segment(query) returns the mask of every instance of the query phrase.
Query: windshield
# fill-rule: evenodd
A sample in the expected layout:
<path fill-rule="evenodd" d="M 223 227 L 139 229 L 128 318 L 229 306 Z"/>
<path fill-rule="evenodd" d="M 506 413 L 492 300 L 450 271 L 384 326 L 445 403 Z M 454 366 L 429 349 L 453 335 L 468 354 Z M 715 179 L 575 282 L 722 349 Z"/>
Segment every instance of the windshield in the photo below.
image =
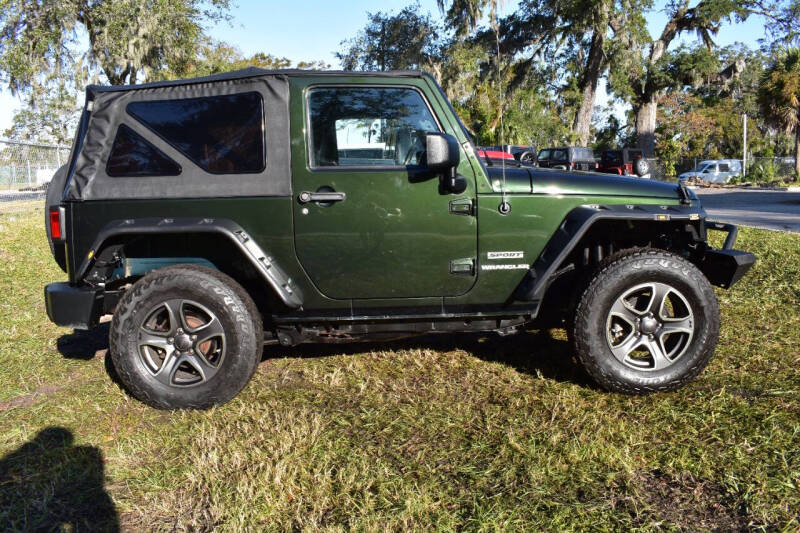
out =
<path fill-rule="evenodd" d="M 702 168 L 701 172 L 704 173 L 712 173 L 716 170 L 716 165 L 714 164 L 709 164 Z"/>

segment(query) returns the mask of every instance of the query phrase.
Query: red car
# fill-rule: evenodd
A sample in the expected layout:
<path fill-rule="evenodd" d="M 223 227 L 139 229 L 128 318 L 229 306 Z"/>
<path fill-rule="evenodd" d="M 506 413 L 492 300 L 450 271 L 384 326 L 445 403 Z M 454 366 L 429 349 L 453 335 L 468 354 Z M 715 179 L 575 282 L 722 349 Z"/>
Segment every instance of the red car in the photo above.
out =
<path fill-rule="evenodd" d="M 489 148 L 478 148 L 477 152 L 480 158 L 484 159 L 488 158 L 488 159 L 493 161 L 500 162 L 504 160 L 516 163 L 514 156 L 510 153 L 504 151 L 488 149 Z"/>
<path fill-rule="evenodd" d="M 638 161 L 643 159 L 643 154 L 642 150 L 625 148 L 616 150 L 606 150 L 602 152 L 598 169 L 599 172 L 616 174 L 621 175 L 639 175 L 641 165 L 637 165 Z"/>

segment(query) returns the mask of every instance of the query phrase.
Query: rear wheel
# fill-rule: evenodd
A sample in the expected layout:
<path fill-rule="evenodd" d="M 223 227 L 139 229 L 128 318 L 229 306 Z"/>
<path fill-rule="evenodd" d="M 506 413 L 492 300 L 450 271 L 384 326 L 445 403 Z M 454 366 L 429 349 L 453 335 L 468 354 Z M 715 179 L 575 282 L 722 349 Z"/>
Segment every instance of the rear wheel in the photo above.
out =
<path fill-rule="evenodd" d="M 680 257 L 660 250 L 640 250 L 619 254 L 609 259 L 590 281 L 578 302 L 571 336 L 574 348 L 585 368 L 600 385 L 609 390 L 635 394 L 674 390 L 686 384 L 700 373 L 713 356 L 719 333 L 719 309 L 714 291 L 704 276 L 694 265 Z"/>
<path fill-rule="evenodd" d="M 255 305 L 247 293 L 230 277 L 209 268 L 193 266 L 176 266 L 155 271 L 142 278 L 128 290 L 118 305 L 110 330 L 110 355 L 122 382 L 137 399 L 157 408 L 204 408 L 225 403 L 241 391 L 253 375 L 260 359 L 263 337 L 261 321 Z"/>

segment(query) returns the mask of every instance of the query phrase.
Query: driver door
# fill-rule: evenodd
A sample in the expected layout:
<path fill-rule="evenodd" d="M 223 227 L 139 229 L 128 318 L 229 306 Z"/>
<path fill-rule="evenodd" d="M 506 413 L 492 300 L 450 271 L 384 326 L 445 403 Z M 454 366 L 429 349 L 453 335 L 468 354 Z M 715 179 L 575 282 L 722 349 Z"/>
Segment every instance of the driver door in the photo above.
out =
<path fill-rule="evenodd" d="M 474 284 L 477 247 L 477 224 L 474 216 L 451 212 L 451 202 L 468 202 L 475 197 L 475 178 L 470 176 L 465 190 L 457 195 L 441 190 L 439 180 L 425 169 L 425 133 L 443 131 L 422 92 L 410 87 L 376 86 L 329 86 L 309 88 L 305 93 L 307 165 L 295 165 L 293 174 L 295 245 L 299 261 L 321 293 L 335 299 L 403 298 L 462 295 Z M 330 193 L 325 201 L 309 201 L 311 193 Z"/>

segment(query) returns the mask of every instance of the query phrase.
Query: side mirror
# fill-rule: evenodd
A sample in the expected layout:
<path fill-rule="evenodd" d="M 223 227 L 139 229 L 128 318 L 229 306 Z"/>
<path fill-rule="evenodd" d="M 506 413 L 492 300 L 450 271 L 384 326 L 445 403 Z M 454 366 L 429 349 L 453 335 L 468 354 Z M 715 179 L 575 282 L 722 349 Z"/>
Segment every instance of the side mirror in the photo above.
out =
<path fill-rule="evenodd" d="M 426 158 L 427 168 L 441 175 L 442 183 L 452 190 L 456 188 L 457 174 L 456 170 L 460 160 L 460 155 L 459 144 L 456 138 L 451 135 L 444 133 L 427 133 L 426 138 Z"/>

